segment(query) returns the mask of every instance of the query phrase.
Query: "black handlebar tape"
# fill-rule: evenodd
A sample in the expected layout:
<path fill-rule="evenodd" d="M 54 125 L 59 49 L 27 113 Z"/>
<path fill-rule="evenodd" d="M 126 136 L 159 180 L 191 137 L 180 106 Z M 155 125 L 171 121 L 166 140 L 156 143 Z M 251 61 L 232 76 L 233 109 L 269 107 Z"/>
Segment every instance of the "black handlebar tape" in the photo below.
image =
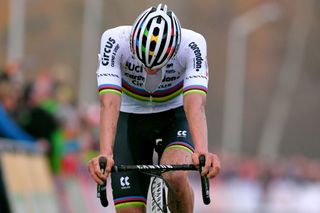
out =
<path fill-rule="evenodd" d="M 210 204 L 210 200 L 209 185 L 209 181 L 207 176 L 201 176 L 202 169 L 205 165 L 205 157 L 204 155 L 200 155 L 199 158 L 200 165 L 199 166 L 199 170 L 201 178 L 202 197 L 203 199 L 204 204 L 206 205 Z"/>
<path fill-rule="evenodd" d="M 98 184 L 97 187 L 97 197 L 100 198 L 101 205 L 104 207 L 106 207 L 108 206 L 108 202 L 106 189 L 107 185 L 107 181 L 106 181 L 102 184 Z M 101 172 L 103 173 L 105 172 L 106 164 L 106 158 L 102 157 L 100 157 L 99 160 L 99 164 Z"/>

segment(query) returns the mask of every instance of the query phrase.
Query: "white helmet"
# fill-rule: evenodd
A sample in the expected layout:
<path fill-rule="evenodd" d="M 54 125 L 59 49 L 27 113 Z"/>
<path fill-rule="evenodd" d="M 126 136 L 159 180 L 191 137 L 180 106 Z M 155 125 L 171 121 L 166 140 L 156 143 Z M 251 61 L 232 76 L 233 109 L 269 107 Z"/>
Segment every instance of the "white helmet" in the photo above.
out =
<path fill-rule="evenodd" d="M 181 30 L 180 23 L 178 19 L 174 13 L 168 9 L 166 5 L 159 4 L 156 9 L 154 6 L 146 10 L 139 16 L 135 22 L 132 27 L 130 39 L 130 46 L 132 54 L 146 67 L 152 69 L 157 69 L 163 67 L 176 53 L 179 47 L 181 39 Z"/>

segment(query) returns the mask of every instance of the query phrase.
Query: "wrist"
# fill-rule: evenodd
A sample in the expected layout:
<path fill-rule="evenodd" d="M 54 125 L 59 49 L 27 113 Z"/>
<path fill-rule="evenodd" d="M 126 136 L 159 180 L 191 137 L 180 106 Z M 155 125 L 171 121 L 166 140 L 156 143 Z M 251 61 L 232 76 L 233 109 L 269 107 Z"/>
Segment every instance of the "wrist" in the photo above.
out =
<path fill-rule="evenodd" d="M 203 154 L 208 152 L 208 149 L 204 147 L 197 147 L 196 145 L 195 149 L 195 153 L 199 153 Z"/>
<path fill-rule="evenodd" d="M 109 156 L 113 156 L 113 152 L 112 148 L 101 148 L 100 151 L 101 156 L 102 155 Z"/>

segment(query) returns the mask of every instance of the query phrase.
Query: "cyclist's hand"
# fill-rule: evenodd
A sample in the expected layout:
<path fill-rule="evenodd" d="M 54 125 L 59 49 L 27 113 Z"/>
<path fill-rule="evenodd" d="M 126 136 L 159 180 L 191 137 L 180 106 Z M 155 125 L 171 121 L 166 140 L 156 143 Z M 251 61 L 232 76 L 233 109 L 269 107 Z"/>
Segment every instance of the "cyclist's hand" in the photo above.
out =
<path fill-rule="evenodd" d="M 199 157 L 200 155 L 204 155 L 206 159 L 204 169 L 203 167 L 201 175 L 203 176 L 207 175 L 208 178 L 213 178 L 217 176 L 219 174 L 221 166 L 220 161 L 217 155 L 212 153 L 193 153 L 192 158 L 193 164 L 198 167 L 199 165 Z"/>
<path fill-rule="evenodd" d="M 95 182 L 99 184 L 103 184 L 106 180 L 109 175 L 110 172 L 112 167 L 114 164 L 113 156 L 100 155 L 96 157 L 95 157 L 88 162 L 88 170 L 91 176 L 94 180 Z M 104 157 L 107 159 L 107 163 L 105 171 L 105 173 L 103 174 L 100 169 L 99 163 L 99 159 L 100 157 Z"/>

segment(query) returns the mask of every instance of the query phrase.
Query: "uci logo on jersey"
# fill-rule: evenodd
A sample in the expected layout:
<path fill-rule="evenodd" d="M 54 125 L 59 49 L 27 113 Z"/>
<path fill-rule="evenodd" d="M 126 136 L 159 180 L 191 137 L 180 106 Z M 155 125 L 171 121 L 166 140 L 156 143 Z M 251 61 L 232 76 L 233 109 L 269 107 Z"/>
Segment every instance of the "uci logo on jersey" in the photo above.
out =
<path fill-rule="evenodd" d="M 101 59 L 101 63 L 105 66 L 107 66 L 109 64 L 110 58 L 110 54 L 115 43 L 116 43 L 115 39 L 114 39 L 111 37 L 110 36 L 104 47 L 103 57 L 102 55 Z"/>
<path fill-rule="evenodd" d="M 125 65 L 125 68 L 131 71 L 136 71 L 134 72 L 142 73 L 143 71 L 143 66 L 139 65 L 137 65 L 128 61 L 127 61 Z"/>

